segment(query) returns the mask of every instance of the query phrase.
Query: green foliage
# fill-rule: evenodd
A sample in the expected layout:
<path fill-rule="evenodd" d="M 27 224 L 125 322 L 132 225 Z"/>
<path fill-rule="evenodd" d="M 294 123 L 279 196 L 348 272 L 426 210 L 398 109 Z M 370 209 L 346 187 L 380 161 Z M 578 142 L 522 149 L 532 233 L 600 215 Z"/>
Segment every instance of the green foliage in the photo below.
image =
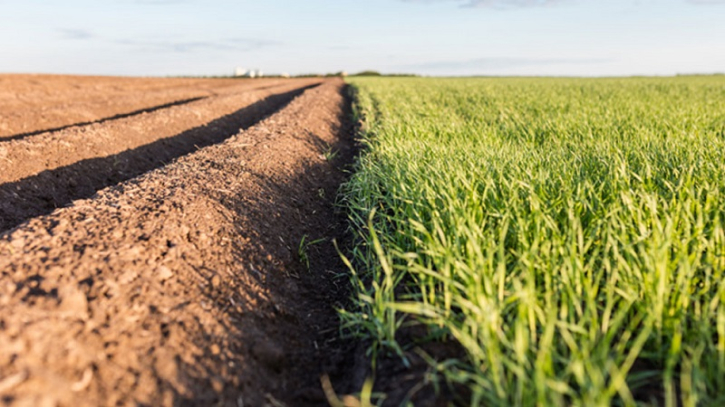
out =
<path fill-rule="evenodd" d="M 324 238 L 317 239 L 310 241 L 308 239 L 308 235 L 305 234 L 301 239 L 298 248 L 298 258 L 300 262 L 306 266 L 307 270 L 311 269 L 310 268 L 310 263 L 309 252 L 311 247 L 327 240 Z"/>
<path fill-rule="evenodd" d="M 352 76 L 364 77 L 367 76 L 382 76 L 380 72 L 372 70 L 366 70 L 353 74 Z"/>
<path fill-rule="evenodd" d="M 357 116 L 364 120 L 362 129 L 366 150 L 352 179 L 346 184 L 342 197 L 363 244 L 354 250 L 351 267 L 358 308 L 341 312 L 347 330 L 374 339 L 373 351 L 388 350 L 404 354 L 394 338 L 405 317 L 443 331 L 466 350 L 466 359 L 446 362 L 445 379 L 471 387 L 474 405 L 565 405 L 588 406 L 655 404 L 695 406 L 725 404 L 725 119 L 725 77 L 703 77 L 606 79 L 422 79 L 354 78 Z"/>
<path fill-rule="evenodd" d="M 383 74 L 377 71 L 371 70 L 365 70 L 352 75 L 350 76 L 357 77 L 414 77 L 418 77 L 419 75 L 411 73 L 391 73 Z"/>

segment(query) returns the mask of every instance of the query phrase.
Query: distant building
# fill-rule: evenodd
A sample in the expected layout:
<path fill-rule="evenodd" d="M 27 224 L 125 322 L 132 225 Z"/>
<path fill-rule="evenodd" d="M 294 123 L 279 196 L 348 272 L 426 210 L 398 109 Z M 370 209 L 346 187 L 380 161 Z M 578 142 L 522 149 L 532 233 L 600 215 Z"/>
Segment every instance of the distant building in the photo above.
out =
<path fill-rule="evenodd" d="M 248 70 L 244 68 L 238 67 L 236 67 L 234 72 L 234 76 L 237 77 L 246 77 L 250 78 L 261 77 L 263 76 L 263 71 L 259 69 L 254 70 Z"/>
<path fill-rule="evenodd" d="M 284 72 L 280 74 L 280 77 L 285 78 L 290 78 L 290 74 L 286 72 Z"/>

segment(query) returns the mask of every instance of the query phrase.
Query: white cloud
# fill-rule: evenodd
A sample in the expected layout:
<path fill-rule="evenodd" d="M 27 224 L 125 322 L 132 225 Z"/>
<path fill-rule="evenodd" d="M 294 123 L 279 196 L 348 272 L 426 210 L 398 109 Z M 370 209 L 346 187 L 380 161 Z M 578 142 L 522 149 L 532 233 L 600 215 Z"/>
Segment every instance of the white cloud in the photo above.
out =
<path fill-rule="evenodd" d="M 470 0 L 467 5 L 471 7 L 525 7 L 548 6 L 564 2 L 564 0 Z"/>
<path fill-rule="evenodd" d="M 603 58 L 538 58 L 516 57 L 489 57 L 464 60 L 434 61 L 415 64 L 408 64 L 399 66 L 400 69 L 429 73 L 443 73 L 447 72 L 452 73 L 464 72 L 469 73 L 482 73 L 506 71 L 512 69 L 541 67 L 550 66 L 595 65 L 605 64 L 613 62 L 613 59 Z"/>
<path fill-rule="evenodd" d="M 552 6 L 564 3 L 569 3 L 577 0 L 401 0 L 405 2 L 416 3 L 429 3 L 452 2 L 458 3 L 465 7 L 481 7 L 502 9 L 511 8 L 540 7 Z M 698 5 L 725 5 L 725 0 L 681 0 L 687 3 Z"/>
<path fill-rule="evenodd" d="M 112 42 L 117 44 L 134 47 L 138 49 L 159 52 L 189 53 L 203 51 L 250 51 L 260 49 L 266 47 L 280 45 L 279 42 L 260 39 L 246 38 L 229 38 L 225 39 L 201 41 L 167 40 L 149 39 L 129 39 L 113 40 Z"/>
<path fill-rule="evenodd" d="M 452 2 L 456 2 L 460 4 L 464 7 L 477 7 L 500 8 L 511 8 L 534 7 L 542 7 L 549 6 L 570 1 L 571 0 L 402 0 L 406 2 L 417 3 L 432 3 L 445 1 Z"/>
<path fill-rule="evenodd" d="M 63 39 L 76 40 L 85 40 L 94 38 L 96 36 L 91 32 L 86 30 L 73 28 L 59 28 L 55 30 L 61 35 Z"/>

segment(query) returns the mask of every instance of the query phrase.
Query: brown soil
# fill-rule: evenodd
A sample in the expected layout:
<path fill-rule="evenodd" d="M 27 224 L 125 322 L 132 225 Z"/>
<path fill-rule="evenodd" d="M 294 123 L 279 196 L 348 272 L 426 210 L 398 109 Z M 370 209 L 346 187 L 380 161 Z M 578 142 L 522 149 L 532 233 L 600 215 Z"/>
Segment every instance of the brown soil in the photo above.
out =
<path fill-rule="evenodd" d="M 374 372 L 369 358 L 362 351 L 367 347 L 360 343 L 356 352 L 355 376 L 350 380 L 341 384 L 349 386 L 342 388 L 348 393 L 354 393 L 360 389 L 365 377 L 374 377 L 373 393 L 384 395 L 382 407 L 409 406 L 426 407 L 471 406 L 471 391 L 463 385 L 454 385 L 446 381 L 442 371 L 430 364 L 428 360 L 443 361 L 466 358 L 465 351 L 451 338 L 432 340 L 430 331 L 423 324 L 411 324 L 410 320 L 397 331 L 396 340 L 403 349 L 404 359 L 393 353 L 378 355 Z"/>
<path fill-rule="evenodd" d="M 167 159 L 186 154 L 170 164 L 123 182 L 96 182 L 92 188 L 108 186 L 90 199 L 77 201 L 46 216 L 35 217 L 0 236 L 0 403 L 22 406 L 170 405 L 277 406 L 326 405 L 319 376 L 329 372 L 336 386 L 344 389 L 346 369 L 353 366 L 338 338 L 338 320 L 333 307 L 345 298 L 346 279 L 335 278 L 343 268 L 329 239 L 343 236 L 344 223 L 332 204 L 339 183 L 344 179 L 343 163 L 350 162 L 353 152 L 349 129 L 343 124 L 346 115 L 341 80 L 330 80 L 303 93 L 272 116 L 222 142 L 188 154 L 181 150 Z M 285 94 L 270 105 L 279 109 L 306 82 L 254 94 L 252 99 L 239 98 L 198 101 L 146 114 L 167 117 L 171 126 L 207 106 L 226 119 L 205 127 L 189 120 L 169 134 L 229 135 L 229 126 L 254 113 L 241 108 L 274 92 Z M 97 126 L 119 126 L 142 135 L 150 131 L 131 130 L 138 117 L 132 121 L 91 125 L 94 131 L 50 134 L 43 142 L 79 149 L 83 134 L 89 143 L 104 135 Z M 79 180 L 104 166 L 93 165 L 54 175 Z M 107 157 L 101 154 L 78 156 L 75 164 L 52 164 L 55 170 Z M 49 177 L 38 188 L 60 185 L 59 190 L 68 192 L 63 179 Z M 113 143 L 123 135 L 120 130 L 100 144 Z M 143 152 L 152 155 L 165 150 L 159 148 Z M 333 161 L 325 151 L 338 152 Z M 302 239 L 313 244 L 299 248 Z M 176 108 L 179 114 L 161 113 Z M 137 167 L 145 158 L 128 165 Z"/>
<path fill-rule="evenodd" d="M 305 80 L 266 82 L 264 89 L 244 87 L 234 89 L 234 93 L 212 97 L 147 113 L 44 133 L 18 140 L 0 142 L 0 231 L 13 227 L 28 218 L 47 213 L 76 199 L 90 196 L 97 190 L 141 174 L 201 147 L 218 142 L 236 133 L 240 128 L 249 126 L 263 116 L 272 112 L 308 87 L 319 84 L 319 80 Z"/>
<path fill-rule="evenodd" d="M 55 130 L 71 125 L 84 124 L 184 103 L 205 97 L 237 92 L 241 89 L 267 86 L 273 83 L 280 83 L 279 79 L 248 80 L 244 79 L 207 79 L 96 77 L 86 76 L 8 74 L 0 74 L 0 139 L 20 139 L 42 131 Z"/>

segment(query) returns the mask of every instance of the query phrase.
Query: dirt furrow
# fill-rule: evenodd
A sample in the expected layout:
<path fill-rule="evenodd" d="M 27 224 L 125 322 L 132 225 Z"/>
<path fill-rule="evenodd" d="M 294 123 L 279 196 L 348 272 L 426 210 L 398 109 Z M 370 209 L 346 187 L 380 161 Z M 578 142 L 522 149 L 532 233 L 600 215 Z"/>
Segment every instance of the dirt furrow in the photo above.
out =
<path fill-rule="evenodd" d="M 340 166 L 351 160 L 353 152 L 339 79 L 306 91 L 278 113 L 219 144 L 189 154 L 168 165 L 98 193 L 94 199 L 79 201 L 48 216 L 33 219 L 0 239 L 0 398 L 10 405 L 217 405 L 232 406 L 293 405 L 326 405 L 318 380 L 324 370 L 338 377 L 346 361 L 337 352 L 337 317 L 332 306 L 344 297 L 344 280 L 332 279 L 342 267 L 329 239 L 342 235 L 342 219 L 334 210 L 332 200 L 344 174 Z"/>
<path fill-rule="evenodd" d="M 110 121 L 69 128 L 55 132 L 45 133 L 22 140 L 0 142 L 0 183 L 11 182 L 45 170 L 49 170 L 84 159 L 108 155 L 174 135 L 186 129 L 204 124 L 218 117 L 224 116 L 273 94 L 281 93 L 318 83 L 320 80 L 300 80 L 281 83 L 274 87 L 261 90 L 254 89 L 233 94 L 207 98 L 186 104 L 169 107 L 165 109 Z"/>
<path fill-rule="evenodd" d="M 243 80 L 234 79 L 150 78 L 93 77 L 52 75 L 13 75 L 1 74 L 0 79 L 0 140 L 20 139 L 48 131 L 56 131 L 66 127 L 106 120 L 162 107 L 176 102 L 230 93 L 237 93 L 246 89 L 264 87 L 281 82 L 281 79 Z"/>
<path fill-rule="evenodd" d="M 51 128 L 25 133 L 17 134 L 0 138 L 0 142 L 5 141 L 19 140 L 45 133 L 57 132 L 69 128 L 83 126 L 105 122 L 152 112 L 163 109 L 193 102 L 205 98 L 202 96 L 198 96 L 192 98 L 177 100 L 159 105 L 143 107 L 137 110 L 123 113 L 119 113 L 112 116 L 103 117 L 83 122 L 74 122 L 71 124 L 60 126 L 62 127 Z M 30 119 L 25 119 L 29 121 Z"/>
<path fill-rule="evenodd" d="M 307 87 L 320 82 L 307 80 L 284 83 L 267 89 L 210 98 L 187 104 L 110 122 L 75 128 L 19 141 L 0 143 L 0 231 L 8 229 L 31 217 L 47 213 L 76 199 L 89 197 L 97 190 L 141 174 L 200 147 L 219 142 L 232 135 L 241 127 L 246 127 L 282 106 Z"/>

